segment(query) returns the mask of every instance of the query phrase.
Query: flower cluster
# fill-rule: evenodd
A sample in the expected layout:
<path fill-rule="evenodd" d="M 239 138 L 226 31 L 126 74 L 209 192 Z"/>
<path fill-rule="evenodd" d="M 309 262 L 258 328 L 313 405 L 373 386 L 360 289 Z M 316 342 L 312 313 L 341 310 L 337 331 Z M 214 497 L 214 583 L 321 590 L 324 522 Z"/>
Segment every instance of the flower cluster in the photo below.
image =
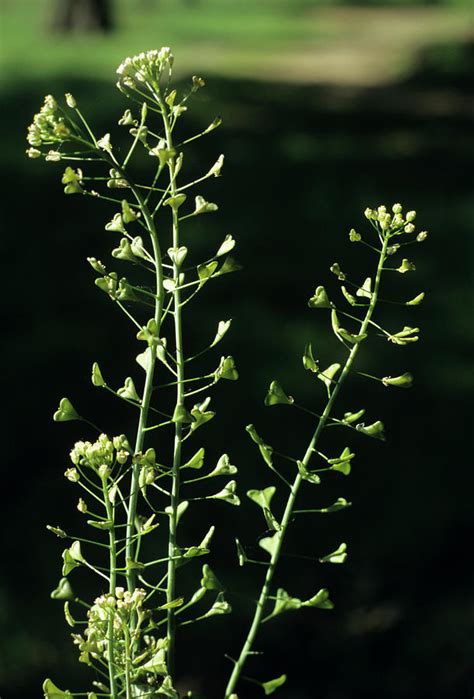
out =
<path fill-rule="evenodd" d="M 87 627 L 83 634 L 72 634 L 73 641 L 78 646 L 80 653 L 79 660 L 89 665 L 92 659 L 112 664 L 117 676 L 123 676 L 126 672 L 130 672 L 130 678 L 135 688 L 140 690 L 140 696 L 150 696 L 145 690 L 160 682 L 158 676 L 166 677 L 168 673 L 166 662 L 167 638 L 157 638 L 141 631 L 142 624 L 151 617 L 151 612 L 144 607 L 146 592 L 141 588 L 135 588 L 132 593 L 121 587 L 116 587 L 113 593 L 106 593 L 95 599 L 94 603 L 87 613 Z M 132 670 L 129 663 L 131 647 L 140 637 L 143 642 L 141 653 Z M 137 621 L 132 631 L 132 616 Z M 113 658 L 108 658 L 112 647 Z M 111 645 L 110 633 L 114 637 Z"/>
<path fill-rule="evenodd" d="M 407 212 L 403 215 L 403 209 L 401 204 L 397 203 L 392 206 L 392 214 L 388 212 L 386 206 L 382 205 L 375 209 L 367 208 L 364 213 L 366 218 L 374 222 L 380 229 L 384 233 L 388 233 L 391 235 L 398 235 L 404 233 L 413 233 L 415 229 L 414 221 L 416 217 L 416 211 L 412 210 Z M 427 235 L 426 231 L 423 231 L 418 234 L 417 241 L 421 242 L 426 239 Z"/>
<path fill-rule="evenodd" d="M 115 460 L 122 464 L 126 461 L 130 453 L 130 447 L 125 436 L 121 435 L 110 440 L 107 435 L 101 434 L 95 443 L 80 441 L 76 443 L 70 454 L 71 461 L 75 465 L 86 466 L 98 472 L 101 476 L 105 476 L 110 472 Z M 66 473 L 67 477 L 72 480 L 67 474 L 76 469 L 69 469 Z"/>
<path fill-rule="evenodd" d="M 37 148 L 44 144 L 61 143 L 68 140 L 71 136 L 71 132 L 60 110 L 56 101 L 51 95 L 47 95 L 39 113 L 34 116 L 33 122 L 28 128 L 28 141 L 33 148 L 29 149 L 27 152 L 30 157 L 39 157 L 40 153 Z"/>
<path fill-rule="evenodd" d="M 96 659 L 107 659 L 108 649 L 108 627 L 110 618 L 113 617 L 113 630 L 116 653 L 115 662 L 120 664 L 120 657 L 122 653 L 121 645 L 123 645 L 124 639 L 130 625 L 131 614 L 135 613 L 143 618 L 147 615 L 142 605 L 147 593 L 141 588 L 137 588 L 131 593 L 118 586 L 113 594 L 105 594 L 95 599 L 94 603 L 88 611 L 88 623 L 83 636 L 79 634 L 73 634 L 74 643 L 78 646 L 81 653 L 81 660 L 87 662 L 89 655 Z"/>
<path fill-rule="evenodd" d="M 127 57 L 120 65 L 117 70 L 119 77 L 118 85 L 119 89 L 126 87 L 134 89 L 138 83 L 147 83 L 152 86 L 157 85 L 160 81 L 164 73 L 170 73 L 174 61 L 174 57 L 169 47 L 164 47 L 159 50 L 152 50 L 141 53 L 131 58 Z"/>

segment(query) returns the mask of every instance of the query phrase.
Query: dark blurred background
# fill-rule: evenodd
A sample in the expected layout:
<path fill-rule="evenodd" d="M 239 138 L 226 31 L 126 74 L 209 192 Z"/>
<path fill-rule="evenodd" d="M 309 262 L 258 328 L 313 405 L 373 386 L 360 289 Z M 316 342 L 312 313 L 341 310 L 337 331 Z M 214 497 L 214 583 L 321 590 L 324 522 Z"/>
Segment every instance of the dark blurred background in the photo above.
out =
<path fill-rule="evenodd" d="M 209 256 L 227 232 L 236 236 L 242 272 L 209 284 L 187 317 L 186 340 L 188 347 L 204 347 L 220 319 L 234 317 L 233 329 L 219 349 L 235 356 L 242 376 L 238 384 L 219 386 L 213 398 L 218 416 L 199 433 L 212 460 L 226 450 L 240 469 L 240 492 L 274 482 L 243 429 L 251 421 L 274 448 L 299 456 L 312 431 L 311 421 L 291 409 L 264 409 L 262 402 L 269 381 L 276 377 L 302 404 L 318 409 L 324 390 L 301 367 L 302 348 L 309 340 L 324 365 L 341 357 L 324 313 L 307 310 L 306 301 L 320 282 L 337 295 L 337 283 L 327 269 L 335 261 L 361 278 L 373 260 L 346 237 L 352 226 L 364 232 L 364 207 L 398 201 L 417 210 L 419 227 L 430 231 L 428 241 L 409 250 L 418 272 L 390 279 L 386 296 L 407 299 L 425 290 L 427 298 L 419 308 L 384 307 L 388 327 L 421 325 L 421 342 L 401 349 L 374 338 L 358 367 L 379 376 L 411 370 L 417 378 L 413 391 L 395 391 L 355 377 L 345 390 L 338 411 L 367 407 L 369 417 L 386 422 L 387 443 L 375 443 L 352 433 L 333 434 L 323 444 L 328 452 L 348 443 L 358 453 L 351 477 L 334 479 L 320 490 L 309 487 L 304 502 L 321 507 L 344 495 L 354 506 L 340 514 L 309 517 L 294 525 L 289 551 L 318 557 L 347 540 L 351 554 L 346 565 L 327 567 L 289 556 L 281 567 L 277 582 L 302 599 L 327 585 L 337 606 L 333 612 L 313 610 L 281 616 L 262 631 L 256 648 L 267 652 L 248 663 L 248 674 L 266 680 L 287 671 L 289 679 L 278 695 L 288 699 L 461 699 L 474 693 L 474 607 L 471 545 L 473 520 L 472 367 L 472 284 L 474 213 L 474 34 L 472 1 L 319 2 L 304 0 L 114 0 L 110 2 L 1 0 L 2 202 L 4 455 L 0 589 L 0 693 L 4 699 L 39 697 L 45 675 L 70 688 L 84 688 L 87 668 L 79 668 L 60 605 L 48 598 L 60 575 L 62 544 L 44 530 L 47 523 L 78 529 L 77 493 L 63 478 L 69 450 L 76 439 L 93 436 L 78 423 L 55 425 L 50 418 L 60 396 L 69 395 L 80 411 L 114 433 L 131 429 L 131 414 L 89 385 L 90 366 L 95 359 L 118 386 L 126 374 L 142 379 L 133 359 L 139 349 L 126 323 L 94 286 L 86 255 L 107 259 L 118 241 L 102 227 L 115 211 L 104 204 L 62 195 L 61 165 L 30 161 L 24 156 L 26 129 L 46 93 L 73 92 L 99 134 L 112 130 L 114 144 L 125 136 L 114 126 L 126 103 L 114 86 L 115 68 L 126 55 L 168 44 L 174 49 L 178 81 L 200 73 L 209 81 L 180 126 L 189 135 L 222 114 L 223 127 L 189 147 L 189 172 L 204 172 L 222 151 L 227 156 L 223 176 L 201 190 L 221 207 L 217 214 L 196 220 L 185 233 L 198 261 Z M 237 568 L 232 539 L 237 535 L 251 550 L 263 528 L 260 513 L 245 497 L 238 513 L 222 503 L 196 506 L 182 534 L 195 544 L 210 521 L 220 525 L 210 563 L 243 596 L 229 596 L 237 614 L 189 627 L 183 634 L 182 686 L 192 687 L 206 699 L 219 698 L 229 666 L 222 653 L 235 654 L 246 626 L 259 569 Z M 243 683 L 238 696 L 251 699 L 263 692 Z M 189 573 L 194 588 L 200 575 L 197 564 Z"/>

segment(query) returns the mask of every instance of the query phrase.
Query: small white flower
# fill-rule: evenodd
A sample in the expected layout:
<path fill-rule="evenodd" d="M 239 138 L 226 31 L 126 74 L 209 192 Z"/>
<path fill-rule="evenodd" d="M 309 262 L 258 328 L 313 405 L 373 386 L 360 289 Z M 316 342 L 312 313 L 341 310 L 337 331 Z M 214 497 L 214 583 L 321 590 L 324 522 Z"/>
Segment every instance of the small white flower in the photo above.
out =
<path fill-rule="evenodd" d="M 46 162 L 47 161 L 57 162 L 61 160 L 61 154 L 57 151 L 49 150 L 45 158 Z"/>
<path fill-rule="evenodd" d="M 110 139 L 110 135 L 111 134 L 107 133 L 97 141 L 97 146 L 103 150 L 106 151 L 110 152 L 112 149 L 112 147 Z"/>

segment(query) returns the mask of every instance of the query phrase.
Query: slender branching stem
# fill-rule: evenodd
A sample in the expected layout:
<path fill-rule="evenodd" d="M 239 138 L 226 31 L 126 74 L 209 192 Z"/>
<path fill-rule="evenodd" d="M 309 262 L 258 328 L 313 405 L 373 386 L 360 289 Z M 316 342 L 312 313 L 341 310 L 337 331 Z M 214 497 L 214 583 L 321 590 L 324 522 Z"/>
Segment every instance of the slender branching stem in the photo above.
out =
<path fill-rule="evenodd" d="M 281 529 L 275 534 L 276 542 L 257 603 L 255 613 L 247 636 L 238 659 L 235 661 L 231 675 L 225 691 L 225 698 L 228 699 L 233 693 L 240 678 L 247 659 L 252 650 L 256 637 L 263 619 L 264 609 L 269 598 L 272 582 L 279 562 L 286 533 L 293 515 L 295 502 L 303 480 L 302 474 L 298 471 L 291 488 L 290 493 L 280 525 Z M 351 369 L 357 354 L 362 343 L 355 343 L 352 348 L 337 382 L 332 391 L 302 460 L 303 465 L 307 467 L 323 430 L 330 415 L 340 390 Z M 387 237 L 384 241 L 379 257 L 373 293 L 364 319 L 361 324 L 359 334 L 365 333 L 369 324 L 377 302 L 383 266 L 386 256 L 389 238 Z"/>
<path fill-rule="evenodd" d="M 182 433 L 183 425 L 181 421 L 175 421 L 175 428 L 172 475 L 172 486 L 170 502 L 168 553 L 167 604 L 175 599 L 177 534 L 181 456 L 183 437 Z M 178 284 L 179 272 L 179 267 L 176 260 L 173 264 L 173 276 L 176 281 L 176 286 L 173 292 L 174 320 L 176 358 L 176 409 L 184 407 L 184 387 L 185 383 L 181 299 L 181 292 Z M 167 633 L 168 647 L 167 658 L 169 674 L 173 677 L 175 661 L 175 638 L 176 632 L 175 611 L 172 607 L 167 612 Z M 174 153 L 172 130 L 166 107 L 159 90 L 156 95 L 161 108 L 167 148 Z M 172 225 L 173 247 L 179 249 L 180 243 L 178 211 L 176 207 L 172 205 Z M 175 154 L 170 159 L 169 163 L 170 193 L 171 197 L 175 197 L 177 193 Z"/>

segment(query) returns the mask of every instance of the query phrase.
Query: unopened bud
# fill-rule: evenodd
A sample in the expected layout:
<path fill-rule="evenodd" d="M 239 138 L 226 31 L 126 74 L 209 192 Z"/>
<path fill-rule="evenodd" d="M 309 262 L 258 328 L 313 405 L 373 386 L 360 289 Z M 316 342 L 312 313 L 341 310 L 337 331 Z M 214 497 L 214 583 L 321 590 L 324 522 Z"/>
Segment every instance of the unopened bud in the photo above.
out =
<path fill-rule="evenodd" d="M 118 451 L 116 456 L 117 462 L 121 465 L 125 464 L 129 456 L 128 452 L 124 450 L 119 450 L 121 451 Z"/>
<path fill-rule="evenodd" d="M 66 93 L 65 96 L 66 102 L 69 107 L 73 109 L 76 108 L 77 104 L 75 99 L 71 93 Z"/>
<path fill-rule="evenodd" d="M 72 482 L 77 482 L 81 479 L 79 473 L 76 468 L 68 468 L 65 472 L 65 477 Z"/>
<path fill-rule="evenodd" d="M 26 153 L 29 158 L 35 159 L 41 157 L 42 154 L 40 150 L 37 149 L 32 147 L 27 150 Z"/>
<path fill-rule="evenodd" d="M 101 478 L 105 479 L 110 474 L 110 470 L 106 464 L 101 464 L 98 469 L 98 473 Z"/>
<path fill-rule="evenodd" d="M 87 513 L 87 505 L 85 501 L 81 498 L 80 498 L 77 505 L 77 509 L 82 513 Z"/>

